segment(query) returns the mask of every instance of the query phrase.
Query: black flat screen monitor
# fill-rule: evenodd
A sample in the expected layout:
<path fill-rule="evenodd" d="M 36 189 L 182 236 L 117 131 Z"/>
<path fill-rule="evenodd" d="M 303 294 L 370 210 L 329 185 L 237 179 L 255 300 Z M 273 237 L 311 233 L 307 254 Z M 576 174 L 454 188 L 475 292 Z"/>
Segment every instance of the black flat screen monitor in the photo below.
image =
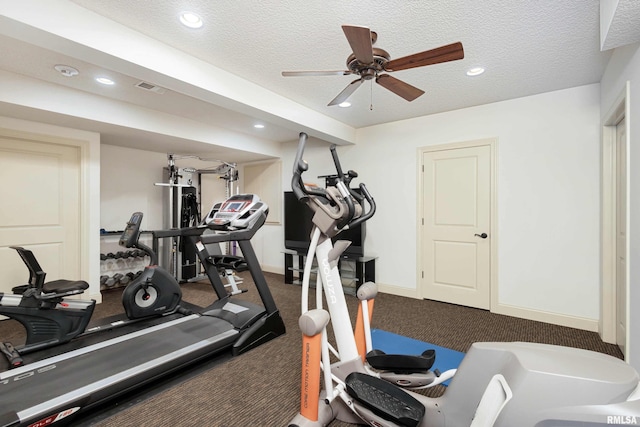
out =
<path fill-rule="evenodd" d="M 313 212 L 308 208 L 306 204 L 299 202 L 292 192 L 288 191 L 284 193 L 284 222 L 285 248 L 301 252 L 305 252 L 309 249 L 312 227 L 312 220 Z M 344 251 L 343 256 L 355 258 L 364 256 L 364 242 L 366 235 L 365 222 L 355 228 L 343 231 L 332 239 L 335 243 L 336 240 L 348 240 L 353 243 Z"/>

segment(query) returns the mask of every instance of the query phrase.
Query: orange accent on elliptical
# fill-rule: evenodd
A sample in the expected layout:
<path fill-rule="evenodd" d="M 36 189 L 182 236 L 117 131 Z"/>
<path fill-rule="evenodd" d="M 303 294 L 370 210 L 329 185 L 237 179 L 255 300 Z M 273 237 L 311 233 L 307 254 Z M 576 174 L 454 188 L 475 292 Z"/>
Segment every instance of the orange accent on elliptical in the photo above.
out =
<path fill-rule="evenodd" d="M 303 416 L 311 421 L 318 421 L 318 412 L 320 385 L 321 343 L 322 334 L 318 334 L 314 336 L 310 337 L 303 334 L 303 339 L 301 387 L 301 399 L 300 412 Z"/>
<path fill-rule="evenodd" d="M 357 349 L 364 363 L 366 360 L 366 343 L 364 325 L 363 317 L 362 312 L 362 307 L 361 302 L 358 306 L 358 310 L 357 315 L 354 333 Z M 368 300 L 368 309 L 369 325 L 371 322 L 374 304 L 374 299 Z"/>

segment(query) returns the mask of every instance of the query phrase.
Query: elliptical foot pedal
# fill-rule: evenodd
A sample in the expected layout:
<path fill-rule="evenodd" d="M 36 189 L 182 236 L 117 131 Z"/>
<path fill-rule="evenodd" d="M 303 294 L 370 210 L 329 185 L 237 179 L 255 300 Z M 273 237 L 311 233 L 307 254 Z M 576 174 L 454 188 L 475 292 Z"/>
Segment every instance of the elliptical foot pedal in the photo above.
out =
<path fill-rule="evenodd" d="M 435 350 L 429 348 L 420 355 L 385 354 L 382 350 L 373 350 L 366 354 L 366 361 L 375 369 L 394 372 L 394 373 L 405 374 L 424 372 L 428 371 L 434 364 L 436 356 Z"/>
<path fill-rule="evenodd" d="M 0 342 L 0 350 L 9 362 L 11 368 L 16 368 L 22 366 L 24 362 L 20 355 L 11 343 L 5 342 Z"/>
<path fill-rule="evenodd" d="M 384 380 L 365 374 L 357 372 L 353 372 L 347 376 L 345 382 L 348 394 L 353 398 L 375 414 L 384 419 L 405 427 L 417 427 L 420 423 L 425 414 L 425 408 L 420 402 L 392 384 Z"/>

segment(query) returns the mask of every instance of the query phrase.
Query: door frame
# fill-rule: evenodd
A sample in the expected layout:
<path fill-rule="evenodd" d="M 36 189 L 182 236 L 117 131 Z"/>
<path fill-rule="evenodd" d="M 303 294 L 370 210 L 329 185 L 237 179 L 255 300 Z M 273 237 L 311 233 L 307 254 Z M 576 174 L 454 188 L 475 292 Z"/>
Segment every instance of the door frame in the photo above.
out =
<path fill-rule="evenodd" d="M 625 86 L 608 112 L 603 117 L 601 147 L 602 161 L 601 180 L 601 299 L 599 332 L 603 342 L 616 344 L 616 260 L 617 256 L 616 241 L 616 178 L 617 174 L 616 165 L 616 127 L 622 118 L 626 118 L 627 147 L 629 143 L 630 125 L 630 82 L 626 81 Z M 627 297 L 626 306 L 626 318 L 627 330 L 625 348 L 625 360 L 628 360 L 630 313 L 629 300 Z M 629 225 L 630 207 L 627 203 L 626 221 Z M 629 174 L 627 174 L 627 200 L 629 200 Z M 627 260 L 629 259 L 629 241 L 627 241 Z M 627 295 L 629 295 L 629 280 L 626 281 Z M 627 158 L 627 170 L 629 170 L 629 158 Z M 628 274 L 629 263 L 627 261 L 627 278 Z"/>
<path fill-rule="evenodd" d="M 494 311 L 499 302 L 498 293 L 498 238 L 497 215 L 497 162 L 498 138 L 487 138 L 483 139 L 472 140 L 419 147 L 417 151 L 418 166 L 417 173 L 417 198 L 416 229 L 420 231 L 416 233 L 417 242 L 416 277 L 418 278 L 417 297 L 421 299 L 425 298 L 422 272 L 424 271 L 423 254 L 423 249 L 424 238 L 423 233 L 424 191 L 422 174 L 424 170 L 423 154 L 430 152 L 445 151 L 464 148 L 470 148 L 484 146 L 490 146 L 490 229 L 487 233 L 491 236 L 490 243 L 490 284 L 489 288 L 490 296 L 490 311 Z"/>
<path fill-rule="evenodd" d="M 0 135 L 11 138 L 29 140 L 36 142 L 70 146 L 78 148 L 80 168 L 79 200 L 80 212 L 79 237 L 80 277 L 75 279 L 88 281 L 90 289 L 82 295 L 82 299 L 94 299 L 98 302 L 102 301 L 99 278 L 100 274 L 100 238 L 99 234 L 100 224 L 100 137 L 97 133 L 0 116 Z"/>

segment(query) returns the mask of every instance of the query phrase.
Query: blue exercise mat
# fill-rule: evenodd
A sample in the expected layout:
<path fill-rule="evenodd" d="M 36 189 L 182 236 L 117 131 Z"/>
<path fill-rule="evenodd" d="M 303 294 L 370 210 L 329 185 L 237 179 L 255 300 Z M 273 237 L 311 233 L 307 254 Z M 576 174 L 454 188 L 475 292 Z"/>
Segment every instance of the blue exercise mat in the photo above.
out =
<path fill-rule="evenodd" d="M 437 369 L 444 372 L 450 369 L 457 369 L 465 354 L 461 352 L 442 347 L 385 331 L 377 329 L 371 329 L 372 343 L 372 347 L 388 354 L 397 354 L 418 355 L 428 349 L 432 349 L 436 350 L 436 360 L 431 370 Z M 442 383 L 448 386 L 449 380 Z"/>

